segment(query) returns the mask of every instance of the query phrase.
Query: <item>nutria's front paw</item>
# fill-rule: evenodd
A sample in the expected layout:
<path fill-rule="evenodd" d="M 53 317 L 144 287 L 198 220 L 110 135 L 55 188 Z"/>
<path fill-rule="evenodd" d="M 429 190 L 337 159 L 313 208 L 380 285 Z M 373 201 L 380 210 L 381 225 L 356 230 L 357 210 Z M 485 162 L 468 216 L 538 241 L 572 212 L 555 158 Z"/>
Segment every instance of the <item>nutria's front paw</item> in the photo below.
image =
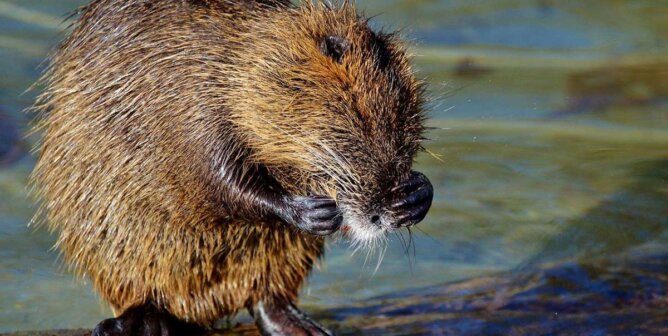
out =
<path fill-rule="evenodd" d="M 424 174 L 417 172 L 412 172 L 408 180 L 392 189 L 392 193 L 397 195 L 391 206 L 396 215 L 396 220 L 393 226 L 396 227 L 415 225 L 424 219 L 431 206 L 433 197 L 433 187 L 429 180 Z"/>
<path fill-rule="evenodd" d="M 334 200 L 325 196 L 314 196 L 310 197 L 292 197 L 287 200 L 288 209 L 282 217 L 287 222 L 296 226 L 300 229 L 315 235 L 329 235 L 334 233 L 340 228 L 342 221 L 342 216 Z"/>

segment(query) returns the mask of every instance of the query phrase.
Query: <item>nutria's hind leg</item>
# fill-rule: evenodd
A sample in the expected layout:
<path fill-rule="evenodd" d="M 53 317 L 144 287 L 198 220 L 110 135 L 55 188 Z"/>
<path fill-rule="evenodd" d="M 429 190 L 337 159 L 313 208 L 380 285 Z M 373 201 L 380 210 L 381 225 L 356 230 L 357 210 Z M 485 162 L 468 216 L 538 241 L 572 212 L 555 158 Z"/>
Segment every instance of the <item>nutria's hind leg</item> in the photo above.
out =
<path fill-rule="evenodd" d="M 276 303 L 259 303 L 251 310 L 257 325 L 263 335 L 268 336 L 299 336 L 322 335 L 331 336 L 334 334 L 311 319 L 304 313 L 291 303 L 280 304 Z"/>
<path fill-rule="evenodd" d="M 91 336 L 199 336 L 204 334 L 205 330 L 198 326 L 186 323 L 165 312 L 160 310 L 150 303 L 146 305 L 130 308 L 118 317 L 105 320 L 99 323 L 93 331 Z"/>

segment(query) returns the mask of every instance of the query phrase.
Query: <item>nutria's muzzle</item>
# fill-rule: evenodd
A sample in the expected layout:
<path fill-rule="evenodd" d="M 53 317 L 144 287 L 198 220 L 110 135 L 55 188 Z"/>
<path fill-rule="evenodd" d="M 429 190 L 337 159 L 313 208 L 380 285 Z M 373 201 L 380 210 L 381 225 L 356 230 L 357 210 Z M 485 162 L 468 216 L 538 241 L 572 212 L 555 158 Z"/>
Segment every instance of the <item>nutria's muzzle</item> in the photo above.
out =
<path fill-rule="evenodd" d="M 359 239 L 369 239 L 388 230 L 398 229 L 404 227 L 409 227 L 417 224 L 425 218 L 431 206 L 433 198 L 433 187 L 430 181 L 424 174 L 413 171 L 405 181 L 397 184 L 393 187 L 380 192 L 376 192 L 371 196 L 355 198 L 347 201 L 342 199 L 341 208 L 343 213 L 345 226 Z"/>

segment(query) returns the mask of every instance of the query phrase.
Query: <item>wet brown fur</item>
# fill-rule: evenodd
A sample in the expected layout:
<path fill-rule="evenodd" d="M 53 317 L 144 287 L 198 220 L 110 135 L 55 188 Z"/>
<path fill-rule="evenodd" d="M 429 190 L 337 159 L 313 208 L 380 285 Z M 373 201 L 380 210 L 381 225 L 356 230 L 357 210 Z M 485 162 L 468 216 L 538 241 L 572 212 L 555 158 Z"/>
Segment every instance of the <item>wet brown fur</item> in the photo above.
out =
<path fill-rule="evenodd" d="M 119 312 L 151 300 L 177 317 L 203 326 L 262 300 L 295 300 L 300 286 L 323 251 L 324 240 L 299 231 L 246 207 L 216 174 L 225 164 L 240 164 L 240 178 L 253 173 L 250 164 L 262 163 L 289 192 L 304 194 L 327 193 L 338 198 L 359 199 L 406 174 L 421 140 L 420 84 L 413 79 L 408 59 L 396 37 L 373 33 L 348 2 L 334 7 L 307 3 L 295 8 L 279 1 L 169 0 L 98 0 L 83 9 L 74 30 L 55 53 L 45 77 L 46 90 L 36 106 L 43 111 L 38 127 L 44 134 L 33 179 L 49 227 L 60 234 L 57 245 L 75 271 L 91 279 L 96 291 Z M 320 40 L 329 34 L 345 37 L 352 47 L 340 62 L 323 54 Z"/>

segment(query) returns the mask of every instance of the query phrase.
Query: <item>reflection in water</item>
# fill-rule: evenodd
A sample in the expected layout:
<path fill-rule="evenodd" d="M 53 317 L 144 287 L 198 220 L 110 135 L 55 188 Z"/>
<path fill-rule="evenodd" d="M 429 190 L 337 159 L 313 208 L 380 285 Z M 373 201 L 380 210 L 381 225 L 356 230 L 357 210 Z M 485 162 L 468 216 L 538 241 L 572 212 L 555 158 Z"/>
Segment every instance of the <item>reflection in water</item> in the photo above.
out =
<path fill-rule="evenodd" d="M 561 231 L 549 239 L 542 252 L 527 261 L 526 266 L 533 266 L 556 260 L 572 257 L 580 259 L 586 259 L 603 255 L 614 254 L 660 238 L 668 238 L 668 157 L 667 159 L 639 163 L 630 171 L 631 181 L 624 189 L 614 193 L 581 217 L 569 220 L 560 225 Z"/>
<path fill-rule="evenodd" d="M 571 75 L 568 80 L 567 89 L 569 97 L 569 106 L 556 114 L 561 115 L 590 111 L 602 112 L 611 107 L 618 106 L 648 105 L 658 107 L 662 104 L 668 103 L 668 63 L 651 63 L 639 65 L 628 66 L 620 65 L 610 66 L 581 72 Z"/>

